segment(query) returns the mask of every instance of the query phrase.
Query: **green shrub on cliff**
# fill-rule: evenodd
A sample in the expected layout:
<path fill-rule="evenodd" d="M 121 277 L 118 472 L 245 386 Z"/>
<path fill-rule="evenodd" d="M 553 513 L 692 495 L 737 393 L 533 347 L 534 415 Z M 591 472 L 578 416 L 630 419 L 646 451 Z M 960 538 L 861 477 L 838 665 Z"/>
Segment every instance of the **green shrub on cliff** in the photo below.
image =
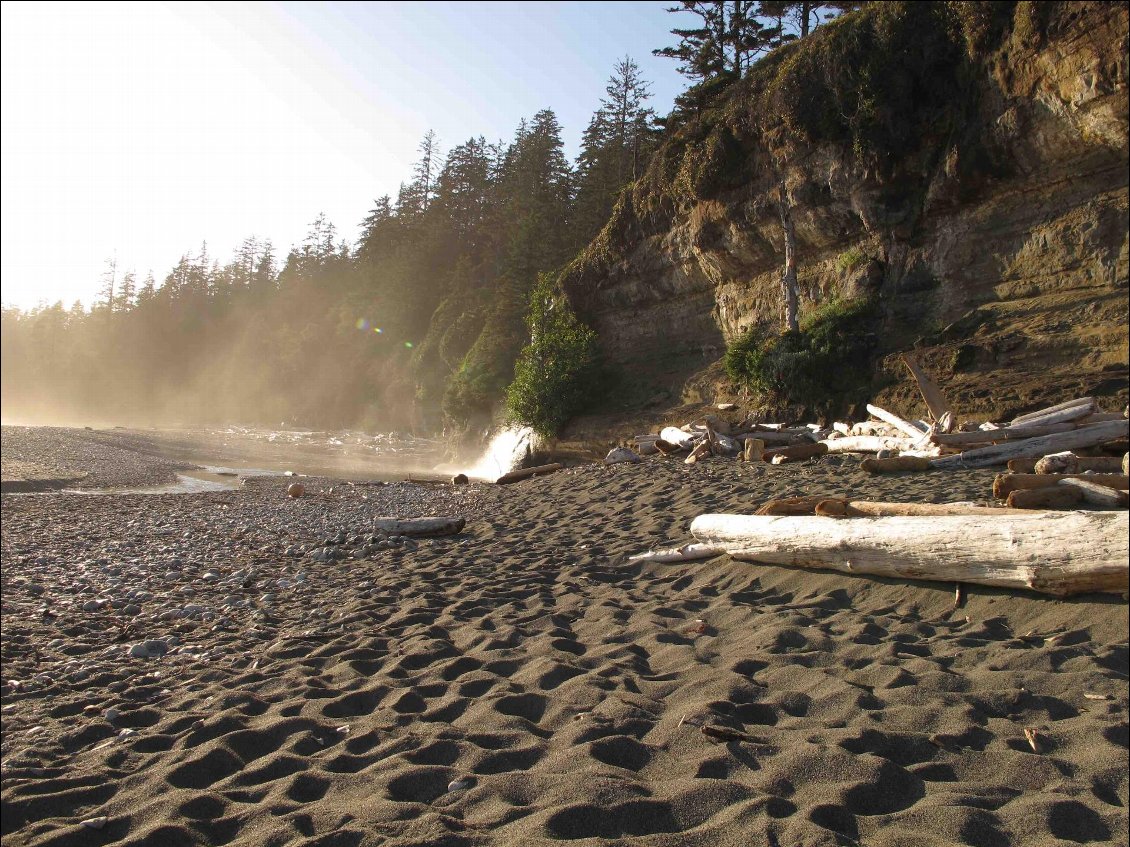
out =
<path fill-rule="evenodd" d="M 565 422 L 594 398 L 599 389 L 600 379 L 595 332 L 579 321 L 551 275 L 542 273 L 531 296 L 527 320 L 531 341 L 521 352 L 515 367 L 514 379 L 507 390 L 507 409 L 511 421 L 529 426 L 545 438 L 554 436 Z"/>
<path fill-rule="evenodd" d="M 873 328 L 877 310 L 874 300 L 834 300 L 805 317 L 799 331 L 776 335 L 760 326 L 753 327 L 729 345 L 723 360 L 727 373 L 733 381 L 775 401 L 804 406 L 825 413 L 832 413 L 841 406 L 866 399 L 876 341 Z"/>

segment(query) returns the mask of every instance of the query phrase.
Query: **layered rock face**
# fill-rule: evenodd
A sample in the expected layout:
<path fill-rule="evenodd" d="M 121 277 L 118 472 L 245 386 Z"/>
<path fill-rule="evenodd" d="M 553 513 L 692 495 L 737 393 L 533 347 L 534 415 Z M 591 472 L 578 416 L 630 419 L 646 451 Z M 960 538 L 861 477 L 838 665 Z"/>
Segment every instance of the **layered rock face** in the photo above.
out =
<path fill-rule="evenodd" d="M 780 280 L 783 261 L 782 192 L 797 233 L 802 312 L 837 296 L 878 295 L 882 308 L 881 346 L 886 355 L 916 347 L 919 358 L 967 413 L 1001 414 L 1075 391 L 1113 394 L 1108 405 L 1125 404 L 1127 368 L 1128 200 L 1128 16 L 1125 4 L 1047 3 L 1039 19 L 1020 7 L 993 47 L 942 73 L 960 74 L 964 112 L 941 131 L 877 162 L 842 141 L 812 141 L 756 115 L 731 121 L 732 140 L 725 167 L 742 170 L 743 178 L 686 198 L 649 217 L 633 210 L 603 246 L 607 259 L 577 264 L 562 280 L 581 315 L 597 329 L 608 361 L 661 383 L 665 374 L 688 374 L 718 360 L 729 340 L 755 323 L 778 324 L 784 308 Z M 912 412 L 913 395 L 897 368 L 877 371 L 876 396 Z"/>

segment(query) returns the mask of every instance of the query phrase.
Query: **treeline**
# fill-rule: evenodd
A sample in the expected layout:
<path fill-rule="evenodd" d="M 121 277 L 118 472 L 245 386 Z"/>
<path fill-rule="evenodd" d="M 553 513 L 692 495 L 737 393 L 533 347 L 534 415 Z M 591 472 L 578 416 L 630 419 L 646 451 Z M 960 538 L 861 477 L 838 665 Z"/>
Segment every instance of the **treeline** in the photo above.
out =
<path fill-rule="evenodd" d="M 805 34 L 848 4 L 754 3 L 743 0 L 686 2 L 670 11 L 689 14 L 697 25 L 673 31 L 679 44 L 654 52 L 677 59 L 693 84 L 664 119 L 648 108 L 649 86 L 630 57 L 616 63 L 599 108 L 587 125 L 575 163 L 565 157 L 558 120 L 549 108 L 522 122 L 510 142 L 472 138 L 444 152 L 432 132 L 422 140 L 414 171 L 396 194 L 377 199 L 355 244 L 340 238 L 333 225 L 320 215 L 302 243 L 279 258 L 271 244 L 249 237 L 225 265 L 213 259 L 205 247 L 183 257 L 159 285 L 151 273 L 143 282 L 109 263 L 99 301 L 91 308 L 55 306 L 2 312 L 0 388 L 6 418 L 167 423 L 239 422 L 318 427 L 479 430 L 490 422 L 511 384 L 509 409 L 547 431 L 555 430 L 586 398 L 575 382 L 593 373 L 595 338 L 572 316 L 554 278 L 608 223 L 621 190 L 642 175 L 660 140 L 743 75 L 761 54 Z"/>
<path fill-rule="evenodd" d="M 486 422 L 513 376 L 515 358 L 527 339 L 524 318 L 539 273 L 560 267 L 591 239 L 609 217 L 617 193 L 645 166 L 658 138 L 646 83 L 631 58 L 617 63 L 600 106 L 586 128 L 577 162 L 567 160 L 556 115 L 546 108 L 520 124 L 509 144 L 474 137 L 442 154 L 433 132 L 422 140 L 413 174 L 394 197 L 380 197 L 363 223 L 360 239 L 351 245 L 320 215 L 303 243 L 277 259 L 272 245 L 249 237 L 226 265 L 211 258 L 206 247 L 183 257 L 158 285 L 151 275 L 142 282 L 109 263 L 98 302 L 90 309 L 60 303 L 27 311 L 4 309 L 2 321 L 2 386 L 5 417 L 168 422 L 240 421 L 325 427 L 351 426 L 439 431 L 447 422 L 461 428 Z"/>

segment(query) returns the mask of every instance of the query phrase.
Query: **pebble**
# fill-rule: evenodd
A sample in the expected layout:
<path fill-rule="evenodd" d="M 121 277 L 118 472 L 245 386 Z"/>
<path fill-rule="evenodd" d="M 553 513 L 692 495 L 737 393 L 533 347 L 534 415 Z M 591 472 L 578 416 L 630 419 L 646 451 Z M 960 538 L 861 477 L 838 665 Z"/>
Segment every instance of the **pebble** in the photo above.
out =
<path fill-rule="evenodd" d="M 99 830 L 103 829 L 108 821 L 107 816 L 97 816 L 99 817 L 90 818 L 82 821 L 81 824 L 84 827 L 95 830 Z"/>

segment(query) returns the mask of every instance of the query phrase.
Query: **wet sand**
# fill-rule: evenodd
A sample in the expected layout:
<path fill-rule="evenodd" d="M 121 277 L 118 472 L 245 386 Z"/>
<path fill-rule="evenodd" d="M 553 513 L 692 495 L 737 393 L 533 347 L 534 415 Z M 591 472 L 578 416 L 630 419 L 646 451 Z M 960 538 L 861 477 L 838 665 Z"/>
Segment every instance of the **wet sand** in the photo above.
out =
<path fill-rule="evenodd" d="M 286 478 L 250 478 L 238 490 L 206 493 L 104 496 L 61 493 L 2 497 L 3 679 L 2 831 L 4 845 L 596 845 L 1055 845 L 1127 842 L 1128 610 L 1123 599 L 1093 596 L 1064 600 L 969 586 L 964 606 L 955 611 L 953 585 L 870 579 L 716 559 L 671 565 L 627 563 L 628 556 L 657 544 L 684 542 L 691 518 L 708 511 L 747 511 L 771 496 L 820 493 L 935 502 L 989 497 L 991 471 L 870 478 L 847 456 L 771 468 L 710 459 L 693 466 L 653 457 L 638 465 L 586 466 L 504 487 L 350 483 L 312 477 L 302 500 L 285 498 Z M 467 529 L 454 538 L 391 543 L 371 533 L 374 515 L 463 515 Z M 698 725 L 725 727 L 745 738 L 710 738 Z M 69 467 L 45 440 L 42 464 Z M 1036 729 L 1038 752 L 1030 748 L 1024 729 Z"/>

